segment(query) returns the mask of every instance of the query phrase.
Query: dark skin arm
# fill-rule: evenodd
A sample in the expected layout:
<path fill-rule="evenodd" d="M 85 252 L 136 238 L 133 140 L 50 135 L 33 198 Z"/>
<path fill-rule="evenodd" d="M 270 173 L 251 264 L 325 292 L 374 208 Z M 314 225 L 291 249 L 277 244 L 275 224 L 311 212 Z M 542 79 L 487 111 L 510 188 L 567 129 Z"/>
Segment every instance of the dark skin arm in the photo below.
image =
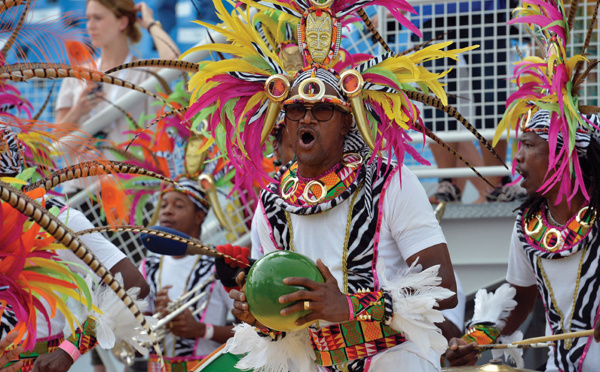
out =
<path fill-rule="evenodd" d="M 139 298 L 145 298 L 149 292 L 149 286 L 139 271 L 128 258 L 124 258 L 116 264 L 110 269 L 111 274 L 115 275 L 120 272 L 124 280 L 124 288 L 128 289 L 132 287 L 139 287 L 141 290 Z M 73 363 L 71 356 L 62 349 L 58 349 L 51 353 L 40 355 L 36 360 L 33 367 L 33 372 L 64 372 L 69 370 Z"/>
<path fill-rule="evenodd" d="M 538 291 L 536 286 L 523 287 L 512 285 L 517 291 L 514 299 L 517 301 L 517 305 L 506 320 L 506 325 L 502 331 L 502 335 L 509 335 L 518 330 L 534 307 L 538 295 Z M 449 344 L 449 348 L 445 355 L 450 362 L 452 366 L 474 365 L 477 360 L 478 354 L 475 342 L 468 344 L 463 340 L 459 338 L 453 338 Z"/>
<path fill-rule="evenodd" d="M 282 309 L 281 314 L 285 316 L 304 310 L 304 301 L 310 301 L 310 313 L 296 321 L 297 325 L 314 322 L 316 320 L 324 320 L 332 322 L 343 322 L 349 320 L 349 311 L 347 298 L 339 289 L 337 281 L 328 268 L 318 258 L 317 266 L 325 279 L 325 283 L 318 283 L 305 278 L 292 277 L 283 279 L 285 284 L 302 286 L 308 289 L 299 291 L 280 297 L 280 303 L 288 303 L 298 301 L 298 303 Z M 456 285 L 449 255 L 445 244 L 439 244 L 428 248 L 410 257 L 406 262 L 410 265 L 418 259 L 424 270 L 434 265 L 440 264 L 439 274 L 442 278 L 441 285 L 455 292 Z M 234 301 L 233 316 L 252 325 L 255 320 L 250 313 L 243 292 L 231 290 L 230 296 Z M 440 309 L 450 308 L 456 306 L 457 300 L 455 295 L 439 303 Z M 243 280 L 243 276 L 238 276 L 238 279 Z"/>
<path fill-rule="evenodd" d="M 204 337 L 206 330 L 206 325 L 196 320 L 189 309 L 188 308 L 170 322 L 170 331 L 178 337 L 187 338 L 200 338 Z M 214 334 L 211 340 L 221 343 L 225 343 L 229 338 L 233 336 L 233 331 L 232 333 L 233 326 L 214 326 Z"/>
<path fill-rule="evenodd" d="M 297 320 L 296 324 L 311 323 L 320 319 L 332 322 L 343 322 L 349 320 L 349 311 L 347 298 L 339 289 L 338 283 L 329 270 L 319 258 L 317 266 L 325 279 L 325 283 L 317 283 L 305 278 L 284 278 L 284 284 L 305 286 L 309 291 L 302 290 L 280 297 L 280 303 L 299 302 L 282 310 L 281 314 L 285 316 L 304 309 L 304 301 L 309 300 L 311 312 L 304 317 Z M 410 267 L 416 260 L 425 269 L 435 265 L 440 265 L 439 275 L 442 279 L 441 286 L 456 292 L 456 285 L 450 258 L 445 244 L 439 244 L 428 248 L 408 258 L 407 263 Z M 457 297 L 454 295 L 449 298 L 439 302 L 438 309 L 454 308 L 457 304 Z"/>

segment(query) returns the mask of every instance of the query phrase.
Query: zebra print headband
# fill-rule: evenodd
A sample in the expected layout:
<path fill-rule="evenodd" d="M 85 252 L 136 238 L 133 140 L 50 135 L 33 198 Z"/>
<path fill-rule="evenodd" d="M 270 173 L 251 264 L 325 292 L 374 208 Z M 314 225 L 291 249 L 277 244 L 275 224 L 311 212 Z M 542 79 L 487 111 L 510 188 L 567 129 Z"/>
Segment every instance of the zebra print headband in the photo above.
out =
<path fill-rule="evenodd" d="M 13 175 L 21 172 L 21 162 L 23 151 L 23 147 L 18 138 L 16 133 L 12 129 L 0 122 L 0 175 Z"/>
<path fill-rule="evenodd" d="M 185 194 L 192 202 L 195 205 L 201 210 L 206 213 L 208 213 L 210 206 L 204 194 L 200 189 L 197 181 L 192 180 L 186 177 L 179 177 L 174 179 L 181 187 L 170 185 L 162 190 L 161 196 L 168 192 L 174 191 Z"/>
<path fill-rule="evenodd" d="M 551 115 L 550 111 L 544 110 L 538 110 L 525 125 L 523 132 L 534 132 L 548 142 L 551 119 Z M 592 136 L 597 137 L 599 132 L 595 131 L 591 131 L 579 125 L 578 126 L 575 135 L 575 146 L 579 155 L 585 155 Z M 599 127 L 600 123 L 600 119 L 597 115 L 592 114 L 588 115 L 582 115 L 584 120 L 593 127 Z M 557 137 L 557 147 L 562 148 L 564 141 L 562 131 L 559 131 Z"/>

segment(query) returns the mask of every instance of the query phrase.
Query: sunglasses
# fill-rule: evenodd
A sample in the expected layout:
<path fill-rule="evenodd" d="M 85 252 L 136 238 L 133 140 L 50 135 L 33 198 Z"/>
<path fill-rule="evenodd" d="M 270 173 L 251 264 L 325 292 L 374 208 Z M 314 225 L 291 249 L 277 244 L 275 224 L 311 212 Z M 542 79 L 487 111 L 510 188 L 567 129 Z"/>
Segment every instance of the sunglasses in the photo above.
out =
<path fill-rule="evenodd" d="M 288 120 L 297 121 L 305 117 L 307 111 L 310 110 L 314 118 L 319 121 L 326 121 L 330 120 L 333 116 L 336 109 L 343 112 L 338 106 L 328 103 L 320 103 L 310 106 L 306 106 L 302 104 L 296 103 L 294 104 L 284 105 L 285 116 Z"/>

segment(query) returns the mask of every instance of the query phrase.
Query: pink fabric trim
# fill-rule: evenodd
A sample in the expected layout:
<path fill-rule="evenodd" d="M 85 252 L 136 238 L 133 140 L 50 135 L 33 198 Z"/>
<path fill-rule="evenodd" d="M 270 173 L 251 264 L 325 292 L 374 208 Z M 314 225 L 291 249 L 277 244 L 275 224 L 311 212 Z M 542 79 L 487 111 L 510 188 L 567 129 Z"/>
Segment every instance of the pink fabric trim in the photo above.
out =
<path fill-rule="evenodd" d="M 78 360 L 81 355 L 80 351 L 77 348 L 77 347 L 67 340 L 64 340 L 58 347 L 68 353 L 74 362 Z"/>
<path fill-rule="evenodd" d="M 143 258 L 140 264 L 140 270 L 143 277 L 143 278 L 147 280 L 146 265 L 146 258 Z"/>
<path fill-rule="evenodd" d="M 348 303 L 349 309 L 349 321 L 353 321 L 355 318 L 354 310 L 351 298 L 349 295 L 346 295 Z"/>
<path fill-rule="evenodd" d="M 372 356 L 369 356 L 366 361 L 365 363 L 364 372 L 368 372 L 369 371 L 372 359 Z"/>
<path fill-rule="evenodd" d="M 377 218 L 377 223 L 376 230 L 374 238 L 374 247 L 373 256 L 372 269 L 374 280 L 374 289 L 375 291 L 379 290 L 379 282 L 376 268 L 378 256 L 378 249 L 382 219 L 383 215 L 383 203 L 388 186 L 395 174 L 401 169 L 402 165 L 399 165 L 391 172 L 386 181 L 382 190 L 379 201 L 379 212 Z"/>
<path fill-rule="evenodd" d="M 268 226 L 269 235 L 273 244 L 275 248 L 281 250 L 281 247 L 279 247 L 273 235 L 273 229 L 266 215 L 264 205 L 261 200 L 260 203 L 260 207 L 264 218 Z M 261 253 L 263 253 L 264 255 L 264 251 L 262 245 L 261 245 L 260 249 Z"/>
<path fill-rule="evenodd" d="M 591 343 L 593 339 L 593 335 L 589 336 L 581 358 L 580 359 L 577 370 L 580 372 L 582 369 L 583 363 L 587 355 L 587 353 L 591 345 Z M 593 324 L 596 325 L 600 316 L 600 307 L 599 305 L 597 311 Z"/>

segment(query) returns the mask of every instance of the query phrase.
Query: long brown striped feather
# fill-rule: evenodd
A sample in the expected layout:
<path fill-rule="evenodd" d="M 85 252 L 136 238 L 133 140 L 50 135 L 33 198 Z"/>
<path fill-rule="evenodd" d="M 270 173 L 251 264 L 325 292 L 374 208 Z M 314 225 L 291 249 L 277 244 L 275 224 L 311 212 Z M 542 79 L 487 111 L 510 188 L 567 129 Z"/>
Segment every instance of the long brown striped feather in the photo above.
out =
<path fill-rule="evenodd" d="M 180 115 L 180 116 L 186 113 L 189 108 L 190 107 L 183 107 L 181 108 L 169 111 L 162 115 L 152 120 L 153 121 L 149 124 L 134 136 L 128 144 L 125 149 L 127 151 L 133 142 L 145 131 L 161 120 L 167 117 L 174 115 Z"/>
<path fill-rule="evenodd" d="M 228 258 L 244 267 L 249 265 L 244 262 L 236 259 L 236 258 L 220 252 L 214 248 L 203 244 L 200 240 L 193 238 L 187 239 L 183 237 L 167 233 L 162 231 L 134 225 L 118 225 L 116 226 L 103 226 L 90 229 L 82 230 L 76 233 L 77 236 L 81 236 L 94 233 L 113 232 L 127 232 L 144 233 L 187 244 L 201 249 L 205 255 L 213 257 Z"/>
<path fill-rule="evenodd" d="M 33 122 L 37 121 L 41 116 L 49 103 L 52 96 L 52 92 L 53 92 L 55 86 L 55 82 L 52 82 L 52 84 L 47 96 L 42 106 L 32 119 Z"/>
<path fill-rule="evenodd" d="M 11 35 L 2 48 L 0 52 L 2 56 L 6 56 L 13 45 L 22 26 L 28 14 L 31 3 L 30 1 L 25 1 L 25 7 L 22 12 L 18 21 Z"/>
<path fill-rule="evenodd" d="M 410 99 L 421 102 L 427 105 L 443 111 L 457 120 L 469 131 L 477 138 L 479 142 L 483 144 L 501 163 L 504 167 L 508 169 L 507 165 L 505 163 L 500 157 L 491 145 L 476 129 L 460 112 L 450 105 L 445 105 L 437 98 L 414 91 L 402 90 Z"/>
<path fill-rule="evenodd" d="M 127 63 L 117 66 L 105 71 L 106 74 L 110 74 L 122 70 L 132 68 L 150 67 L 169 68 L 175 69 L 187 72 L 197 72 L 199 69 L 199 64 L 192 62 L 173 60 L 168 60 L 152 59 L 150 60 L 140 60 Z"/>
<path fill-rule="evenodd" d="M 108 104 L 116 109 L 120 112 L 136 126 L 134 127 L 139 127 L 138 122 L 134 119 L 132 115 L 121 107 L 117 105 L 108 99 L 100 95 L 96 96 Z"/>
<path fill-rule="evenodd" d="M 573 30 L 574 23 L 579 3 L 579 0 L 571 0 L 569 13 L 567 19 L 568 30 L 570 31 Z"/>
<path fill-rule="evenodd" d="M 154 349 L 161 356 L 160 349 L 153 332 L 142 313 L 130 296 L 110 272 L 97 258 L 93 253 L 69 228 L 30 197 L 17 189 L 0 180 L 0 199 L 8 203 L 21 213 L 32 219 L 59 242 L 69 249 L 98 275 L 116 294 L 123 302 L 136 319 L 142 326 L 152 340 Z"/>
<path fill-rule="evenodd" d="M 415 122 L 414 124 L 416 129 L 423 132 L 428 137 L 445 149 L 462 162 L 474 172 L 477 176 L 483 180 L 490 186 L 495 189 L 497 187 L 491 183 L 482 175 L 465 159 L 455 150 L 434 134 L 431 130 L 426 127 L 420 125 L 419 123 Z"/>
<path fill-rule="evenodd" d="M 583 45 L 581 54 L 585 56 L 587 48 L 591 40 L 592 35 L 595 29 L 595 23 L 597 18 L 599 6 L 600 4 L 600 0 L 597 0 L 594 12 L 590 20 L 590 24 L 589 24 L 585 40 Z M 574 69 L 573 76 L 573 84 L 575 87 L 579 84 L 577 82 L 580 77 L 580 73 L 583 66 L 583 61 L 578 61 Z M 584 77 L 581 81 L 583 81 Z"/>
<path fill-rule="evenodd" d="M 435 41 L 442 39 L 447 33 L 447 32 L 441 34 L 434 38 L 428 41 L 418 45 L 406 50 L 399 54 L 401 56 L 411 53 L 426 47 L 428 45 Z"/>
<path fill-rule="evenodd" d="M 383 38 L 374 26 L 366 13 L 363 8 L 359 8 L 357 11 L 358 14 L 361 18 L 369 30 L 373 35 L 375 38 L 386 51 L 386 52 L 391 53 L 392 51 Z"/>
<path fill-rule="evenodd" d="M 89 161 L 64 168 L 53 173 L 49 176 L 22 188 L 25 192 L 33 190 L 40 187 L 49 190 L 64 182 L 75 179 L 91 176 L 103 175 L 109 173 L 134 174 L 153 177 L 166 182 L 178 185 L 169 178 L 137 166 L 117 161 L 104 161 L 100 163 L 93 161 Z"/>
<path fill-rule="evenodd" d="M 13 7 L 21 5 L 25 3 L 26 2 L 30 2 L 30 0 L 9 0 L 5 1 L 0 1 L 0 13 L 12 8 Z"/>
<path fill-rule="evenodd" d="M 592 70 L 596 68 L 599 62 L 600 61 L 596 60 L 591 62 L 590 63 L 584 72 L 578 75 L 575 80 L 573 84 L 573 91 L 576 92 L 583 83 L 588 75 Z"/>
<path fill-rule="evenodd" d="M 0 79 L 5 79 L 15 81 L 25 81 L 34 78 L 52 79 L 59 78 L 76 78 L 119 86 L 138 91 L 154 98 L 160 101 L 172 109 L 174 109 L 165 99 L 135 84 L 106 74 L 100 71 L 82 67 L 78 67 L 74 68 L 60 64 L 31 63 L 18 63 L 0 67 Z"/>

